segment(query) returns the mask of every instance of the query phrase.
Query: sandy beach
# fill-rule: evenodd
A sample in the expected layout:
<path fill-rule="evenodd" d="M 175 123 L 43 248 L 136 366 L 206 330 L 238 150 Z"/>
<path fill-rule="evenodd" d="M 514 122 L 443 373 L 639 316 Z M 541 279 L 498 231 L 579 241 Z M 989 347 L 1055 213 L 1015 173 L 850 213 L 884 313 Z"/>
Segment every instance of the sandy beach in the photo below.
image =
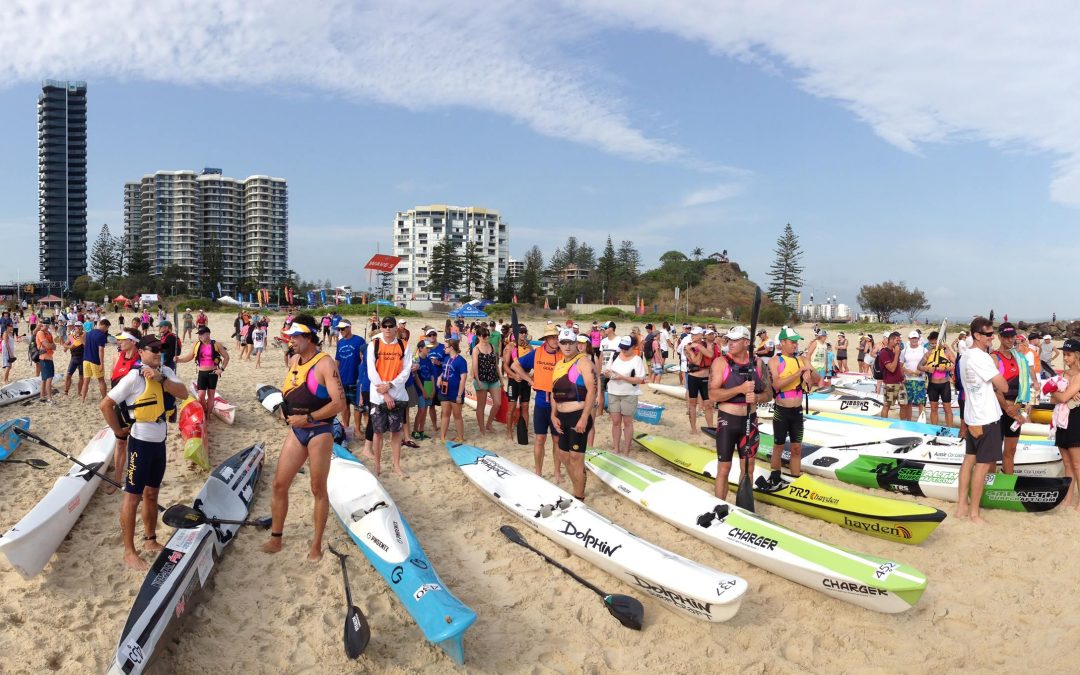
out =
<path fill-rule="evenodd" d="M 405 480 L 384 471 L 383 482 L 410 523 L 446 585 L 479 616 L 465 637 L 465 671 L 481 673 L 531 672 L 881 672 L 1070 670 L 1080 632 L 1071 617 L 1080 594 L 1061 564 L 1080 556 L 1079 513 L 1061 508 L 1041 515 L 984 510 L 987 527 L 950 518 L 920 547 L 890 543 L 759 503 L 758 512 L 798 532 L 852 549 L 915 566 L 929 577 L 929 587 L 918 606 L 900 615 L 883 615 L 839 602 L 730 557 L 644 512 L 590 476 L 587 492 L 589 506 L 642 537 L 689 558 L 746 578 L 751 588 L 738 615 L 728 623 L 711 625 L 684 619 L 520 525 L 528 541 L 608 592 L 635 595 L 645 604 L 646 622 L 641 634 L 619 626 L 592 593 L 498 533 L 500 524 L 521 525 L 469 483 L 437 441 L 424 441 L 419 449 L 404 449 Z M 456 667 L 440 649 L 425 642 L 419 629 L 330 515 L 326 540 L 350 554 L 349 573 L 355 602 L 366 613 L 372 629 L 372 644 L 356 664 L 345 659 L 341 641 L 344 601 L 338 560 L 328 555 L 317 565 L 304 562 L 313 506 L 304 474 L 292 486 L 284 552 L 273 557 L 259 552 L 267 532 L 244 528 L 216 570 L 212 590 L 159 654 L 153 672 L 182 674 L 235 672 L 256 673 L 448 672 Z M 4 673 L 101 673 L 111 664 L 118 637 L 144 575 L 122 567 L 117 496 L 99 491 L 43 573 L 26 582 L 0 556 L 0 661 Z M 271 479 L 287 427 L 269 416 L 254 397 L 256 382 L 280 385 L 285 372 L 281 350 L 269 348 L 258 370 L 253 361 L 238 361 L 230 339 L 232 314 L 211 315 L 214 334 L 235 353 L 218 391 L 238 408 L 234 426 L 210 420 L 210 459 L 214 464 L 258 440 L 267 443 L 267 461 L 251 515 L 269 514 Z M 86 404 L 58 394 L 55 406 L 17 404 L 0 411 L 0 419 L 29 416 L 32 430 L 75 455 L 103 424 L 94 387 Z M 14 458 L 38 457 L 51 463 L 43 472 L 18 464 L 0 467 L 7 488 L 0 495 L 0 531 L 13 526 L 71 465 L 52 451 L 23 442 Z M 171 461 L 160 495 L 164 505 L 191 502 L 208 476 L 179 458 L 180 435 L 173 424 L 169 430 Z M 636 423 L 634 429 L 711 446 L 708 437 L 690 438 L 684 402 L 646 392 L 641 399 L 667 406 L 659 427 Z M 530 467 L 533 449 L 506 440 L 502 431 L 480 437 L 472 411 L 465 409 L 466 440 Z M 11 380 L 32 375 L 22 342 Z M 597 447 L 611 449 L 609 417 L 598 421 Z M 656 457 L 635 447 L 633 458 L 669 471 Z M 952 513 L 954 504 L 925 499 L 926 503 Z M 181 378 L 192 380 L 193 365 L 180 365 Z M 415 340 L 425 320 L 409 319 Z M 57 371 L 66 367 L 67 355 L 57 354 Z M 172 530 L 161 525 L 159 539 L 166 540 Z M 271 318 L 272 334 L 280 324 L 280 315 Z M 686 477 L 706 491 L 711 485 Z M 541 320 L 529 323 L 537 335 Z M 551 478 L 550 454 L 544 472 Z"/>

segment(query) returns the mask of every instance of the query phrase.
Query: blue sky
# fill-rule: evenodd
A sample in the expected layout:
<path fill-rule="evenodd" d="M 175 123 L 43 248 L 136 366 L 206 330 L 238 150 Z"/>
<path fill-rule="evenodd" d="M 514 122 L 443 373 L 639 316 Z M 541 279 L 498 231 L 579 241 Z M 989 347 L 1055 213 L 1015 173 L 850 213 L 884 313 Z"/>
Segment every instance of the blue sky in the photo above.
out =
<path fill-rule="evenodd" d="M 582 2 L 327 2 L 314 9 L 274 0 L 247 9 L 192 2 L 134 9 L 126 3 L 14 1 L 0 6 L 0 217 L 7 245 L 0 261 L 0 279 L 36 274 L 36 95 L 42 78 L 89 81 L 89 209 L 91 239 L 103 222 L 120 231 L 123 183 L 153 171 L 218 167 L 235 178 L 264 172 L 290 181 L 290 265 L 304 277 L 365 286 L 362 265 L 377 248 L 389 249 L 394 212 L 425 203 L 497 207 L 511 227 L 511 255 L 519 258 L 535 243 L 548 255 L 572 233 L 600 249 L 606 236 L 635 241 L 649 266 L 667 249 L 727 251 L 764 287 L 776 237 L 789 221 L 803 242 L 806 289 L 853 305 L 859 285 L 894 279 L 925 290 L 936 315 L 962 320 L 991 308 L 1014 317 L 1076 314 L 1057 291 L 1078 249 L 1069 236 L 1080 214 L 1080 110 L 1074 104 L 1080 53 L 1071 34 L 1077 10 L 1067 5 L 1033 10 L 989 3 L 890 3 L 648 2 L 601 0 Z"/>

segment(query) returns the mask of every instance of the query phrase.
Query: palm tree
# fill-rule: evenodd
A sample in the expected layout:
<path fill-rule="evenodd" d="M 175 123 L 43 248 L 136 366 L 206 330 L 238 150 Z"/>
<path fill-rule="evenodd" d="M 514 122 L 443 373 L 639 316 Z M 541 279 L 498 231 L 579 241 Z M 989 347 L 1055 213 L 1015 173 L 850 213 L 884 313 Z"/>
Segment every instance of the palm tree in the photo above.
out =
<path fill-rule="evenodd" d="M 700 247 L 696 247 L 691 251 L 695 261 L 699 260 L 703 254 L 703 249 Z"/>

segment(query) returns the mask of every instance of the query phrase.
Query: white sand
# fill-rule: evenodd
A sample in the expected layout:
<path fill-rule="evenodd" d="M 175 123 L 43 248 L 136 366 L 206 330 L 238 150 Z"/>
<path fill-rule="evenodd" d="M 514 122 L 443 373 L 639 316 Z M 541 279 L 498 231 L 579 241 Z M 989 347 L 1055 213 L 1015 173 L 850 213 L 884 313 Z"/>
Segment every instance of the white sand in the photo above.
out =
<path fill-rule="evenodd" d="M 587 492 L 590 506 L 641 536 L 681 554 L 746 578 L 752 586 L 739 615 L 727 624 L 711 625 L 682 619 L 522 526 L 528 540 L 609 592 L 637 595 L 646 607 L 646 626 L 640 634 L 619 626 L 592 593 L 498 533 L 500 524 L 520 525 L 469 484 L 436 441 L 404 455 L 409 479 L 383 478 L 448 587 L 479 615 L 465 639 L 466 669 L 473 672 L 549 672 L 894 671 L 1071 669 L 1080 630 L 1072 619 L 1079 595 L 1068 566 L 1080 552 L 1075 536 L 1078 514 L 1060 509 L 1041 516 L 985 510 L 986 527 L 949 518 L 921 548 L 892 544 L 762 504 L 758 512 L 798 531 L 857 550 L 914 565 L 930 577 L 929 589 L 915 609 L 901 615 L 881 615 L 839 602 L 738 561 L 656 519 L 591 478 Z M 161 653 L 154 667 L 160 673 L 285 672 L 324 673 L 450 671 L 454 665 L 439 649 L 425 642 L 419 629 L 330 516 L 326 539 L 352 553 L 349 570 L 356 602 L 369 617 L 373 643 L 357 665 L 345 660 L 341 642 L 344 602 L 338 560 L 328 555 L 317 566 L 304 562 L 310 528 L 311 501 L 304 475 L 293 485 L 284 553 L 271 557 L 258 552 L 266 532 L 243 530 L 216 571 L 213 597 L 206 598 Z M 144 575 L 122 567 L 117 497 L 98 493 L 42 575 L 25 582 L 0 557 L 0 670 L 6 673 L 103 672 Z M 269 485 L 286 428 L 260 408 L 253 394 L 256 382 L 280 383 L 285 373 L 280 350 L 270 349 L 262 369 L 234 360 L 221 383 L 221 394 L 240 407 L 233 427 L 211 420 L 211 462 L 216 462 L 260 439 L 268 445 L 268 460 L 252 515 L 269 513 Z M 6 408 L 0 418 L 30 415 L 33 430 L 75 454 L 102 424 L 95 392 L 86 406 L 62 395 L 54 408 L 36 404 Z M 0 496 L 0 528 L 9 528 L 43 496 L 70 464 L 48 450 L 23 443 L 15 457 L 39 457 L 52 463 L 44 472 L 19 464 L 0 467 L 8 488 Z M 162 490 L 162 503 L 191 502 L 207 476 L 178 460 L 171 463 Z M 684 403 L 648 393 L 643 399 L 668 406 L 660 427 L 637 424 L 636 429 L 708 445 L 709 439 L 689 439 Z M 467 440 L 531 467 L 531 448 L 505 441 L 502 433 L 480 437 L 471 411 L 465 410 Z M 213 315 L 212 326 L 221 339 L 230 334 L 231 315 Z M 610 448 L 610 425 L 606 416 L 598 423 L 597 446 Z M 19 359 L 12 380 L 30 375 L 25 357 Z M 652 455 L 635 448 L 634 458 L 664 468 Z M 170 428 L 170 448 L 179 448 L 179 433 Z M 954 505 L 923 500 L 950 513 Z M 187 379 L 195 369 L 186 363 L 180 373 Z"/>

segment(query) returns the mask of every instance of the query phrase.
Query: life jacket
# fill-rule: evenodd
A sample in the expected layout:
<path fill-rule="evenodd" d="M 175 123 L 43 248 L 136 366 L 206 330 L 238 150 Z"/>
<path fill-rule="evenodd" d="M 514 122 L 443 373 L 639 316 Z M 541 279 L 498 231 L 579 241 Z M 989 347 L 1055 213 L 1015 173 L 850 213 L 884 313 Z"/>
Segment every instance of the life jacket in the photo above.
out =
<path fill-rule="evenodd" d="M 138 352 L 136 351 L 133 357 L 126 357 L 123 352 L 118 352 L 118 356 L 112 372 L 111 385 L 114 386 L 129 372 L 136 363 L 139 363 Z"/>
<path fill-rule="evenodd" d="M 282 387 L 283 401 L 286 407 L 287 414 L 309 414 L 322 407 L 331 400 L 328 391 L 325 386 L 318 383 L 314 367 L 319 361 L 328 356 L 326 352 L 319 351 L 304 364 L 299 364 L 299 357 L 287 374 Z"/>
<path fill-rule="evenodd" d="M 1031 398 L 1031 386 L 1029 365 L 1025 356 L 1019 353 L 1016 349 L 1011 349 L 1008 356 L 998 350 L 993 352 L 999 372 L 1006 380 L 1008 388 L 1004 395 L 1007 400 L 1011 400 L 1021 403 L 1028 403 Z"/>
<path fill-rule="evenodd" d="M 798 357 L 793 356 L 790 361 L 786 361 L 783 355 L 776 356 L 779 368 L 778 373 L 777 382 L 797 372 L 801 367 Z M 802 378 L 796 379 L 796 381 L 776 390 L 778 398 L 797 398 L 802 396 L 803 392 L 803 385 Z"/>
<path fill-rule="evenodd" d="M 763 381 L 761 377 L 760 362 L 755 362 L 755 369 L 749 376 L 744 372 L 744 368 L 750 364 L 735 364 L 738 368 L 732 368 L 732 361 L 728 358 L 724 358 L 724 368 L 721 374 L 721 387 L 725 389 L 735 388 L 752 378 L 755 384 L 755 392 L 759 392 L 763 390 Z M 739 394 L 723 403 L 746 403 L 746 399 L 744 394 Z"/>
<path fill-rule="evenodd" d="M 145 387 L 143 392 L 130 404 L 123 402 L 118 404 L 121 420 L 125 425 L 129 426 L 135 422 L 143 422 L 147 423 L 164 422 L 166 418 L 166 410 L 165 393 L 162 383 L 149 379 L 144 379 Z"/>
<path fill-rule="evenodd" d="M 552 397 L 556 402 L 583 401 L 587 395 L 587 389 L 584 378 L 578 365 L 584 354 L 577 354 L 570 361 L 560 360 L 554 366 L 552 374 Z"/>
<path fill-rule="evenodd" d="M 533 388 L 537 391 L 541 391 L 550 393 L 552 390 L 553 376 L 553 372 L 557 362 L 562 360 L 562 352 L 557 350 L 555 353 L 549 353 L 546 348 L 541 347 L 534 350 Z"/>
<path fill-rule="evenodd" d="M 381 350 L 380 348 L 383 343 L 380 338 L 373 338 L 373 352 L 375 369 L 384 382 L 389 382 L 401 374 L 405 351 L 404 343 L 399 339 L 392 343 L 397 349 Z"/>
<path fill-rule="evenodd" d="M 210 347 L 212 361 L 215 368 L 219 367 L 221 362 L 222 358 L 216 347 L 216 341 L 212 339 L 209 343 L 205 344 L 197 340 L 193 348 L 192 357 L 197 367 L 199 367 L 199 361 L 202 354 L 202 350 L 206 347 Z"/>
<path fill-rule="evenodd" d="M 698 344 L 701 346 L 693 351 L 700 356 L 701 364 L 695 364 L 690 359 L 689 355 L 684 348 L 684 354 L 687 354 L 687 373 L 697 373 L 701 371 L 707 371 L 711 366 L 717 355 L 715 344 L 711 348 L 705 341 L 698 343 L 691 343 L 687 347 L 694 344 Z"/>

